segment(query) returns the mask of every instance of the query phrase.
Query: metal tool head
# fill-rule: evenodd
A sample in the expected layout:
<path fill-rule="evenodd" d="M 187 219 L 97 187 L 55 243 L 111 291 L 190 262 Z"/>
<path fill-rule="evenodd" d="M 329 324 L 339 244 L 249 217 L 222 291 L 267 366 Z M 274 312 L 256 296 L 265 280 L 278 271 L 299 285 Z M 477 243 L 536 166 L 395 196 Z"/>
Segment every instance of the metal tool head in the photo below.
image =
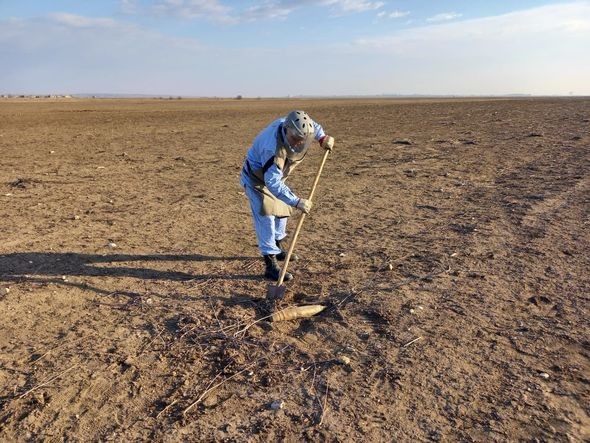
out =
<path fill-rule="evenodd" d="M 267 300 L 271 300 L 271 301 L 284 299 L 286 291 L 286 286 L 284 285 L 280 285 L 272 284 L 274 285 L 269 285 L 267 289 Z"/>

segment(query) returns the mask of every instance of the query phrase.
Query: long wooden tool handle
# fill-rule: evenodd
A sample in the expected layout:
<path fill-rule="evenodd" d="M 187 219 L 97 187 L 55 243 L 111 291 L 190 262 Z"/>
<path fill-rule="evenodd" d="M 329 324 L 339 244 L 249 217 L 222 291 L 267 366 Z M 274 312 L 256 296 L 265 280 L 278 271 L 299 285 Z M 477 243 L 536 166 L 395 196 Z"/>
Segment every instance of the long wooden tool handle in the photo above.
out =
<path fill-rule="evenodd" d="M 292 253 L 300 231 L 306 216 L 303 212 L 297 226 L 286 257 L 276 286 L 278 287 L 282 285 Z M 311 201 L 315 192 L 321 174 L 325 163 L 330 152 L 330 150 L 326 150 L 323 157 L 319 168 L 317 173 L 309 196 L 309 200 Z"/>

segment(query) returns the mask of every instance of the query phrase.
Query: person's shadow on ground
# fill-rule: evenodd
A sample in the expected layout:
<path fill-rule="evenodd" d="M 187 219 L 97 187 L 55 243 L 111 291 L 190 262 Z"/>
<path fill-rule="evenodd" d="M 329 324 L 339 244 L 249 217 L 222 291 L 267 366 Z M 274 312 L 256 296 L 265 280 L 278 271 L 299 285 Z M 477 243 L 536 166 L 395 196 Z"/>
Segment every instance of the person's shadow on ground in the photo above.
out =
<path fill-rule="evenodd" d="M 132 255 L 128 254 L 90 254 L 68 253 L 28 252 L 26 253 L 13 253 L 0 255 L 0 281 L 11 282 L 64 283 L 63 277 L 74 276 L 99 277 L 129 277 L 147 280 L 160 280 L 187 281 L 217 279 L 232 280 L 260 280 L 259 276 L 248 274 L 243 275 L 228 273 L 206 274 L 192 274 L 184 272 L 165 270 L 159 270 L 142 267 L 119 266 L 117 262 L 132 262 L 203 261 L 252 261 L 256 257 L 238 256 L 232 256 L 222 257 L 193 254 L 180 255 L 166 254 Z M 71 284 L 75 286 L 88 286 L 86 285 Z"/>

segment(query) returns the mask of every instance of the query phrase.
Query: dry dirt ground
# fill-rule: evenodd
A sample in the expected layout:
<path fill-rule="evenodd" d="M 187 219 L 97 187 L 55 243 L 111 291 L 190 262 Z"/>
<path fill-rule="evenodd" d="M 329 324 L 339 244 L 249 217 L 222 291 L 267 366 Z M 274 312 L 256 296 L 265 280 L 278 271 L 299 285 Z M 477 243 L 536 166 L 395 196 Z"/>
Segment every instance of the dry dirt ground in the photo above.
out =
<path fill-rule="evenodd" d="M 306 440 L 323 441 L 587 441 L 590 437 L 590 223 L 590 99 L 538 99 L 499 100 L 140 100 L 0 101 L 0 208 L 0 441 L 97 441 Z M 329 307 L 315 318 L 270 324 L 263 265 L 257 250 L 248 206 L 238 176 L 249 141 L 270 121 L 294 108 L 306 109 L 338 142 L 323 171 L 312 214 L 306 219 L 296 250 L 302 259 L 290 267 L 296 277 L 279 307 L 320 302 Z M 303 197 L 309 191 L 322 154 L 317 146 L 291 180 L 291 186 Z"/>

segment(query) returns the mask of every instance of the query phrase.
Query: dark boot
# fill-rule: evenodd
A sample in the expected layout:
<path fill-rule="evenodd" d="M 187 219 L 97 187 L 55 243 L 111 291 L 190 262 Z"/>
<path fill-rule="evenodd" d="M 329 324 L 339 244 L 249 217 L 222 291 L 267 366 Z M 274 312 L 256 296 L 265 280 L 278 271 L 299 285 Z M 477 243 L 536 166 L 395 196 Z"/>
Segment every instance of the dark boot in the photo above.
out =
<path fill-rule="evenodd" d="M 276 240 L 276 244 L 278 248 L 282 250 L 281 251 L 280 253 L 276 255 L 277 260 L 282 261 L 284 261 L 286 258 L 288 250 L 288 247 L 285 239 L 281 239 L 283 240 Z M 292 253 L 290 260 L 291 261 L 296 261 L 300 258 L 294 253 Z"/>
<path fill-rule="evenodd" d="M 278 264 L 276 255 L 265 255 L 264 259 L 266 267 L 264 276 L 275 281 L 278 281 L 280 275 L 281 269 Z M 286 273 L 283 281 L 289 281 L 294 277 L 290 273 Z"/>

